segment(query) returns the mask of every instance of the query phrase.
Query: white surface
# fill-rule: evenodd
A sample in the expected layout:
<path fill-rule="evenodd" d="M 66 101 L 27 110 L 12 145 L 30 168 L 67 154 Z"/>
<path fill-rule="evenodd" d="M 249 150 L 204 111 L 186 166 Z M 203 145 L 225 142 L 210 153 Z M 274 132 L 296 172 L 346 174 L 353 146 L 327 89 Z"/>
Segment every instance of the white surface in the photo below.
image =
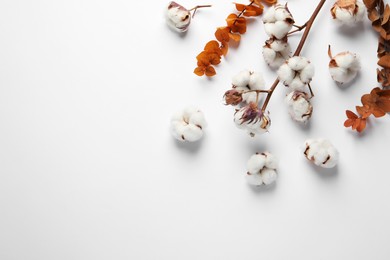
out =
<path fill-rule="evenodd" d="M 389 239 L 390 227 L 390 177 L 387 163 L 390 135 L 390 121 L 388 116 L 371 122 L 366 133 L 361 136 L 343 127 L 344 111 L 359 104 L 360 96 L 376 86 L 376 36 L 367 20 L 357 30 L 341 29 L 330 18 L 329 10 L 333 1 L 328 1 L 319 16 L 302 54 L 310 58 L 317 68 L 312 84 L 316 95 L 313 101 L 314 113 L 309 127 L 303 129 L 290 119 L 283 101 L 286 89 L 280 84 L 269 105 L 273 122 L 270 133 L 253 139 L 233 125 L 233 109 L 222 104 L 222 95 L 230 86 L 231 77 L 244 68 L 253 69 L 263 73 L 268 86 L 272 84 L 276 74 L 267 68 L 261 56 L 261 47 L 266 38 L 260 20 L 251 21 L 238 49 L 232 49 L 217 69 L 218 75 L 212 79 L 199 78 L 192 73 L 197 55 L 234 7 L 229 1 L 186 1 L 180 2 L 189 8 L 197 4 L 214 4 L 213 8 L 199 10 L 187 34 L 181 37 L 167 28 L 163 13 L 168 1 L 80 0 L 57 1 L 47 0 L 13 0 L 0 3 L 0 259 L 95 259 L 243 260 L 324 259 L 341 260 L 390 259 Z M 195 105 L 202 108 L 209 123 L 204 140 L 195 146 L 177 144 L 169 132 L 170 115 L 188 105 Z M 278 184 L 269 188 L 252 189 L 245 182 L 246 162 L 254 152 L 269 150 L 280 159 Z M 349 50 L 362 56 L 362 71 L 350 87 L 340 88 L 333 83 L 327 69 L 327 44 L 332 44 L 333 53 Z M 318 169 L 307 162 L 299 148 L 308 137 L 326 137 L 340 150 L 340 165 L 334 170 Z M 304 24 L 318 1 L 291 0 L 289 6 L 298 24 Z M 290 39 L 294 50 L 299 38 L 297 34 Z"/>

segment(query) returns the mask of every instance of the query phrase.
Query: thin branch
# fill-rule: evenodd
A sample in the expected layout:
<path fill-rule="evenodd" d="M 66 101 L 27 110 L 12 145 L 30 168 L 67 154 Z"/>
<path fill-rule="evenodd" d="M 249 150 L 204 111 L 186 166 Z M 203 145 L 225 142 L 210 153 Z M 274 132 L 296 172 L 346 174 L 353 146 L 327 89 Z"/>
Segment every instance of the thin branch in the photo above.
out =
<path fill-rule="evenodd" d="M 211 5 L 198 5 L 194 7 L 188 10 L 188 11 L 192 12 L 190 11 L 194 11 L 192 15 L 192 19 L 194 17 L 197 10 L 197 9 L 201 8 L 205 8 L 213 6 Z"/>
<path fill-rule="evenodd" d="M 327 0 L 321 0 L 318 4 L 315 10 L 309 20 L 305 23 L 306 27 L 301 39 L 296 50 L 293 55 L 294 56 L 299 56 L 306 41 L 312 26 L 318 14 L 326 1 Z M 278 78 L 277 78 L 269 90 L 270 91 L 267 96 L 262 108 L 263 113 L 265 111 L 274 91 L 280 82 Z"/>
<path fill-rule="evenodd" d="M 306 29 L 307 23 L 305 23 L 305 24 L 301 26 L 294 25 L 292 25 L 298 29 L 291 31 L 286 35 L 288 36 L 296 32 L 298 32 L 304 29 L 305 27 Z"/>

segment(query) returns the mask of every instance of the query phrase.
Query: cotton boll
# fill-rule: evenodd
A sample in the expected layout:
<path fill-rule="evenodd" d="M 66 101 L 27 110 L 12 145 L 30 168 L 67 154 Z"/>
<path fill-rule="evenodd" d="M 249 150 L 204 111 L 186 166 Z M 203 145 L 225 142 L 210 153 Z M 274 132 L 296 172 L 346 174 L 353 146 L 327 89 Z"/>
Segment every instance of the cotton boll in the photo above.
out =
<path fill-rule="evenodd" d="M 349 52 L 342 52 L 333 57 L 329 63 L 329 71 L 333 80 L 342 84 L 347 83 L 353 80 L 356 76 L 361 67 L 360 63 L 360 59 L 356 54 Z"/>
<path fill-rule="evenodd" d="M 169 3 L 166 13 L 166 20 L 169 27 L 175 31 L 179 32 L 183 32 L 187 31 L 191 21 L 191 14 L 187 9 L 180 5 L 173 1 Z"/>
<path fill-rule="evenodd" d="M 291 50 L 290 46 L 287 41 L 287 37 L 283 40 L 278 40 L 274 38 L 271 38 L 265 42 L 265 44 L 263 47 L 263 57 L 266 63 L 272 68 L 277 68 L 281 66 L 290 56 L 291 54 Z"/>
<path fill-rule="evenodd" d="M 242 100 L 249 104 L 249 103 L 256 102 L 258 94 L 255 92 L 249 92 L 247 91 L 254 90 L 259 90 L 264 89 L 265 85 L 265 82 L 261 74 L 256 72 L 248 71 L 250 70 L 244 70 L 246 71 L 242 71 L 235 76 L 233 77 L 232 82 L 233 87 L 237 91 L 242 92 Z M 243 93 L 246 92 L 248 93 Z"/>
<path fill-rule="evenodd" d="M 278 73 L 279 80 L 283 82 L 283 84 L 289 87 L 293 90 L 302 91 L 306 84 L 309 84 L 312 79 L 314 75 L 314 67 L 307 58 L 298 56 L 290 58 L 279 68 Z"/>
<path fill-rule="evenodd" d="M 269 185 L 275 182 L 277 178 L 277 174 L 275 170 L 274 169 L 270 169 L 266 168 L 261 171 L 262 180 L 265 185 Z"/>
<path fill-rule="evenodd" d="M 261 169 L 263 169 L 266 163 L 266 157 L 262 154 L 255 154 L 251 156 L 247 163 L 247 169 L 249 173 L 254 174 L 260 172 Z"/>
<path fill-rule="evenodd" d="M 277 175 L 276 170 L 278 162 L 275 156 L 268 152 L 264 152 L 262 153 L 257 153 L 251 156 L 247 163 L 247 175 L 246 177 L 249 184 L 257 186 L 263 185 L 268 185 L 272 183 L 277 179 Z"/>
<path fill-rule="evenodd" d="M 206 123 L 203 113 L 199 110 L 191 107 L 192 108 L 187 108 L 173 115 L 171 121 L 171 132 L 174 138 L 180 141 L 185 141 L 192 142 L 197 141 L 203 137 L 203 131 L 207 124 Z"/>
<path fill-rule="evenodd" d="M 308 160 L 312 162 L 316 165 L 325 168 L 332 168 L 336 166 L 338 162 L 339 158 L 339 154 L 336 148 L 332 144 L 329 140 L 323 139 L 310 139 L 305 142 L 304 148 L 305 146 L 304 154 Z"/>
<path fill-rule="evenodd" d="M 338 0 L 333 6 L 331 10 L 331 13 L 334 19 L 338 20 L 341 24 L 350 25 L 352 25 L 358 22 L 363 20 L 365 11 L 365 7 L 363 3 L 359 1 L 353 0 Z"/>
<path fill-rule="evenodd" d="M 232 82 L 233 86 L 235 86 L 239 88 L 246 88 L 249 83 L 251 73 L 249 70 L 245 70 L 240 72 L 232 78 Z"/>
<path fill-rule="evenodd" d="M 289 109 L 289 113 L 294 120 L 298 122 L 305 123 L 311 118 L 313 107 L 310 102 L 307 94 L 303 92 L 294 91 L 287 95 L 286 99 L 285 99 Z"/>
<path fill-rule="evenodd" d="M 293 18 L 286 5 L 276 4 L 268 9 L 268 11 L 264 14 L 263 18 L 264 26 L 266 32 L 270 37 L 274 37 L 278 39 L 281 39 L 285 37 L 291 29 L 294 23 Z"/>
<path fill-rule="evenodd" d="M 257 134 L 262 134 L 267 132 L 271 124 L 271 121 L 268 115 L 263 113 L 257 106 L 258 105 L 254 103 L 250 103 L 249 105 L 243 107 L 235 112 L 234 117 L 234 122 L 238 128 L 246 130 L 251 136 L 255 136 Z"/>

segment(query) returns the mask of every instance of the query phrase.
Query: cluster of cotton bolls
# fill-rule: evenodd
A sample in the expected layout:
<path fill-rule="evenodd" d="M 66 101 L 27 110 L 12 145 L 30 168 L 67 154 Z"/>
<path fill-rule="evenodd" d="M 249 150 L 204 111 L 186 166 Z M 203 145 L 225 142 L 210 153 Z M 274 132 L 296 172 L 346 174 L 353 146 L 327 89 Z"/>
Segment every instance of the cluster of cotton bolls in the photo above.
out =
<path fill-rule="evenodd" d="M 287 7 L 287 4 L 276 4 L 269 8 L 267 12 L 264 15 L 263 19 L 265 31 L 270 38 L 266 41 L 263 47 L 263 56 L 266 63 L 272 68 L 277 68 L 283 64 L 286 59 L 290 57 L 291 53 L 291 49 L 288 40 L 287 36 L 295 22 L 290 12 Z"/>
<path fill-rule="evenodd" d="M 304 149 L 303 153 L 307 159 L 316 165 L 325 168 L 332 168 L 336 166 L 338 162 L 339 158 L 339 153 L 338 151 L 329 140 L 320 138 L 321 139 L 309 139 L 305 141 L 304 145 Z"/>
<path fill-rule="evenodd" d="M 203 131 L 207 124 L 204 115 L 202 111 L 193 107 L 190 107 L 185 109 L 174 114 L 171 120 L 171 132 L 174 138 L 180 141 L 185 142 L 194 142 L 200 140 L 203 136 Z"/>
<path fill-rule="evenodd" d="M 362 2 L 355 0 L 337 0 L 331 9 L 331 13 L 333 18 L 341 23 L 341 24 L 350 26 L 355 24 L 363 20 L 365 12 L 365 6 Z"/>
<path fill-rule="evenodd" d="M 262 153 L 257 153 L 251 156 L 247 163 L 247 173 L 246 177 L 248 184 L 258 186 L 265 185 L 269 185 L 275 182 L 277 178 L 277 173 L 276 171 L 278 163 L 278 159 L 275 156 L 268 152 Z"/>
<path fill-rule="evenodd" d="M 309 95 L 305 92 L 305 88 L 310 88 L 309 84 L 314 76 L 314 67 L 308 59 L 304 57 L 299 56 L 295 56 L 290 58 L 279 68 L 278 73 L 279 80 L 286 86 L 287 86 L 290 91 L 286 98 L 286 102 L 289 108 L 290 114 L 294 120 L 302 123 L 306 123 L 310 118 L 312 114 L 313 108 L 311 104 Z"/>
<path fill-rule="evenodd" d="M 232 78 L 232 88 L 224 93 L 225 104 L 229 105 L 238 106 L 234 115 L 234 122 L 238 128 L 246 130 L 251 136 L 255 136 L 257 134 L 262 134 L 268 131 L 271 121 L 269 117 L 269 113 L 264 113 L 259 107 L 259 102 L 261 99 L 260 92 L 264 91 L 265 83 L 261 74 L 253 71 L 245 70 L 240 72 Z"/>

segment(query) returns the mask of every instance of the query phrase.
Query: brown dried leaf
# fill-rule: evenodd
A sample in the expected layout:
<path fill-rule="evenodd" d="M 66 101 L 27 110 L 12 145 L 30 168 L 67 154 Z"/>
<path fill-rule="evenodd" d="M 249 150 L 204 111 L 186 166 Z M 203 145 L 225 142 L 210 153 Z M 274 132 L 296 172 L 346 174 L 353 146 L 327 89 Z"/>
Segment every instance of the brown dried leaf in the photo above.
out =
<path fill-rule="evenodd" d="M 383 56 L 379 59 L 378 64 L 380 66 L 386 68 L 390 68 L 390 54 L 387 54 Z"/>

